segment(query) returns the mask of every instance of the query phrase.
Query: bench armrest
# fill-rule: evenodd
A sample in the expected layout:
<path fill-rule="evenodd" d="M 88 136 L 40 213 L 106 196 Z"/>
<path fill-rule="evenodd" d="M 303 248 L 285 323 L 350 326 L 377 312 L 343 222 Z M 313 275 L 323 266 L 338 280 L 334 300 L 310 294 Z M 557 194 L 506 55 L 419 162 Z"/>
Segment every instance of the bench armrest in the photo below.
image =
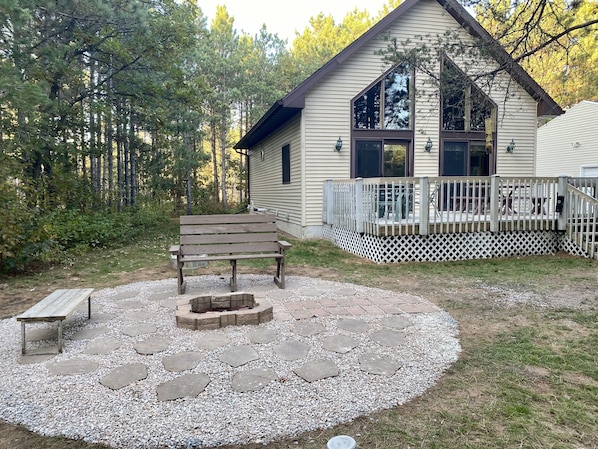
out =
<path fill-rule="evenodd" d="M 179 254 L 180 250 L 180 245 L 172 245 L 169 250 L 170 254 L 175 256 Z"/>
<path fill-rule="evenodd" d="M 292 244 L 286 241 L 278 241 L 279 246 L 280 248 L 283 252 L 286 250 L 291 248 L 292 246 Z"/>

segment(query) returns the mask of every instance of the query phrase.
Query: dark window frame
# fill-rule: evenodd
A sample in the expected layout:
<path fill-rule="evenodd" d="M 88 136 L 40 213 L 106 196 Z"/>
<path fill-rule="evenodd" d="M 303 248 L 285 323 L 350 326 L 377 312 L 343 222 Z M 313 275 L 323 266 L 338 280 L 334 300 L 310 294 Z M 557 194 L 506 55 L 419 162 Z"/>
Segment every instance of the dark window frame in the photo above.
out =
<path fill-rule="evenodd" d="M 385 169 L 385 145 L 406 145 L 405 177 L 409 177 L 413 176 L 414 168 L 414 153 L 412 140 L 393 136 L 388 138 L 378 138 L 375 136 L 369 136 L 369 138 L 361 138 L 353 140 L 352 151 L 353 155 L 352 160 L 352 178 L 362 177 L 366 178 L 367 177 L 381 178 L 385 177 L 384 173 Z M 378 144 L 380 145 L 378 158 L 378 167 L 379 173 L 375 176 L 358 176 L 358 147 L 360 143 Z"/>
<path fill-rule="evenodd" d="M 415 75 L 415 68 L 406 64 L 397 64 L 392 67 L 373 82 L 351 100 L 351 124 L 353 131 L 372 132 L 378 132 L 382 131 L 391 132 L 412 132 L 414 123 L 415 101 L 414 89 Z M 387 92 L 390 92 L 387 87 L 387 82 L 390 76 L 394 74 L 402 65 L 407 65 L 403 70 L 408 73 L 409 77 L 407 85 L 407 92 L 409 113 L 408 120 L 408 126 L 400 128 L 387 128 L 385 124 L 385 112 L 387 108 L 386 102 Z M 357 126 L 356 111 L 356 106 L 359 101 L 364 101 L 366 106 L 366 112 L 363 114 L 365 127 Z M 368 93 L 373 93 L 377 92 L 377 97 L 368 96 Z M 373 108 L 377 105 L 376 109 L 369 111 L 369 108 Z M 375 127 L 377 123 L 379 127 Z"/>
<path fill-rule="evenodd" d="M 378 118 L 381 122 L 381 128 L 360 128 L 356 127 L 355 103 L 361 99 L 376 86 L 380 84 L 380 97 L 384 99 L 385 87 L 385 83 L 390 74 L 396 71 L 401 64 L 398 64 L 393 66 L 352 99 L 350 103 L 351 117 L 351 177 L 356 179 L 358 170 L 357 146 L 360 141 L 380 142 L 381 146 L 381 152 L 380 156 L 381 166 L 381 177 L 383 177 L 384 171 L 384 151 L 385 145 L 393 141 L 407 144 L 406 167 L 405 165 L 406 177 L 413 176 L 414 170 L 413 164 L 414 156 L 413 142 L 414 138 L 415 108 L 415 68 L 411 66 L 407 68 L 409 75 L 408 89 L 409 101 L 409 129 L 384 129 L 384 102 L 378 106 L 379 109 Z"/>
<path fill-rule="evenodd" d="M 490 157 L 489 164 L 489 174 L 492 175 L 496 173 L 496 160 L 497 118 L 498 109 L 497 104 L 470 79 L 465 72 L 456 65 L 448 56 L 443 54 L 440 62 L 442 71 L 447 62 L 455 75 L 459 77 L 464 95 L 463 104 L 464 111 L 463 129 L 446 129 L 445 114 L 445 99 L 444 95 L 446 91 L 442 85 L 445 81 L 446 77 L 441 74 L 439 131 L 441 144 L 440 146 L 439 169 L 439 175 L 444 176 L 444 152 L 445 142 L 463 142 L 467 143 L 467 154 L 469 154 L 469 148 L 474 145 L 479 145 L 483 142 Z M 488 134 L 485 127 L 488 122 L 484 119 L 484 129 L 471 129 L 471 119 L 474 113 L 479 113 L 480 109 L 475 107 L 477 103 L 472 101 L 472 90 L 476 90 L 476 95 L 482 96 L 484 102 L 490 109 L 490 115 L 492 128 Z M 466 176 L 470 170 L 469 161 L 463 176 Z"/>
<path fill-rule="evenodd" d="M 290 151 L 290 144 L 286 144 L 282 146 L 281 154 L 282 164 L 282 184 L 291 184 L 291 174 Z"/>

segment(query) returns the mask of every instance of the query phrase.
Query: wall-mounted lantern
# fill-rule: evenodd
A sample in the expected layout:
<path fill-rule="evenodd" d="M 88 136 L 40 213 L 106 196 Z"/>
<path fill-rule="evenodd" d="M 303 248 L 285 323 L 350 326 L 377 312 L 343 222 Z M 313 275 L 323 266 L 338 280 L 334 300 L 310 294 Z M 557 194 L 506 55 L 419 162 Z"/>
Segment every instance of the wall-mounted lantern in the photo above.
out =
<path fill-rule="evenodd" d="M 512 139 L 510 143 L 507 145 L 506 150 L 507 153 L 513 153 L 516 146 L 514 139 Z"/>
<path fill-rule="evenodd" d="M 433 146 L 433 142 L 432 142 L 430 137 L 429 137 L 425 145 L 424 150 L 427 152 L 431 152 Z"/>
<path fill-rule="evenodd" d="M 340 150 L 341 152 L 343 142 L 342 141 L 341 136 L 339 136 L 338 140 L 336 142 L 335 147 L 335 151 L 339 152 Z"/>

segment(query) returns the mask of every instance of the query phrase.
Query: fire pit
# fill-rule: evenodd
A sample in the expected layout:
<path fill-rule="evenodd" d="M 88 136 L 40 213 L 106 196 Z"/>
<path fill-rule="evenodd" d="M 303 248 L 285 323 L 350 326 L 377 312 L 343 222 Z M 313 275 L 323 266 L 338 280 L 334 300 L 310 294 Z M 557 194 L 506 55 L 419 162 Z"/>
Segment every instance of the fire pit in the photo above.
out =
<path fill-rule="evenodd" d="M 254 294 L 236 292 L 222 295 L 184 295 L 177 301 L 176 322 L 178 327 L 195 330 L 210 330 L 233 325 L 239 325 L 258 324 L 272 320 L 273 316 L 273 307 L 260 297 L 258 302 Z"/>

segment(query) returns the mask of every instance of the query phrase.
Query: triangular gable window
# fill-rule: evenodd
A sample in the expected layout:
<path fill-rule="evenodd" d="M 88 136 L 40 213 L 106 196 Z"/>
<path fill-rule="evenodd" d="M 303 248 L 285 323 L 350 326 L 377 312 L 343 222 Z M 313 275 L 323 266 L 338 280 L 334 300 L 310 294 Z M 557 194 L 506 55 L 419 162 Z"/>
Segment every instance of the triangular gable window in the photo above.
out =
<path fill-rule="evenodd" d="M 401 64 L 390 71 L 380 80 L 371 87 L 363 94 L 355 99 L 353 103 L 354 129 L 364 129 L 407 130 L 411 129 L 412 118 L 411 107 L 411 71 L 407 64 Z"/>
<path fill-rule="evenodd" d="M 446 56 L 443 60 L 443 68 L 441 76 L 442 102 L 442 131 L 485 132 L 485 120 L 493 116 L 494 105 L 490 98 L 478 87 L 451 61 Z"/>

